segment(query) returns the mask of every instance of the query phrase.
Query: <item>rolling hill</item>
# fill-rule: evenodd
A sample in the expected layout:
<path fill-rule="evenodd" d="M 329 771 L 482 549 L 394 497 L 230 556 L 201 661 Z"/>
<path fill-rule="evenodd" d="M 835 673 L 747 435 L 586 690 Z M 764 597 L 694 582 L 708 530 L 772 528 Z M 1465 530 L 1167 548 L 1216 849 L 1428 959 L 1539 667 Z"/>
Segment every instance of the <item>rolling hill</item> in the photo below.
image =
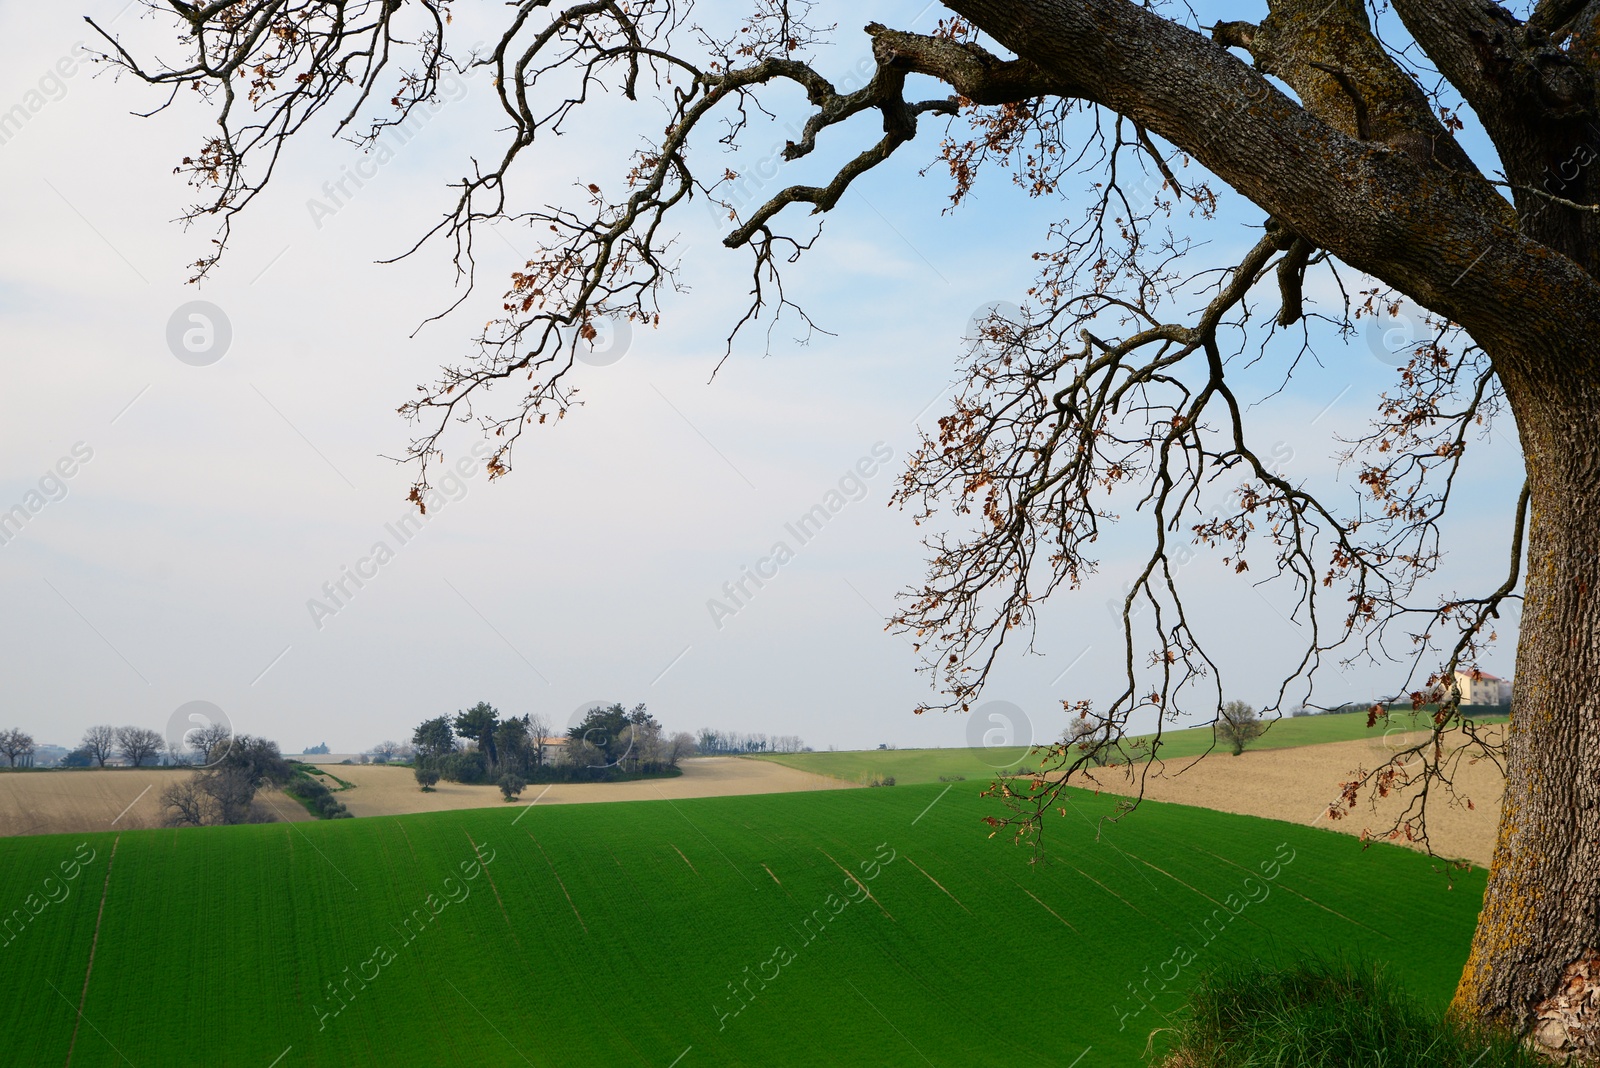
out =
<path fill-rule="evenodd" d="M 941 776 L 977 779 L 1015 773 L 1019 767 L 1037 768 L 1037 759 L 1028 746 L 1014 747 L 876 750 L 756 755 L 756 759 L 769 760 L 797 769 L 857 782 L 871 776 L 893 776 L 900 785 L 939 782 Z M 1366 727 L 1366 712 L 1285 718 L 1271 722 L 1266 732 L 1249 746 L 1253 750 L 1284 748 L 1363 739 L 1381 739 L 1387 731 L 1401 733 L 1425 728 L 1429 724 L 1426 713 L 1414 715 L 1408 711 L 1392 713 L 1373 727 Z M 1213 732 L 1210 725 L 1167 732 L 1161 740 L 1160 756 L 1167 761 L 1201 755 L 1213 746 Z M 1480 723 L 1504 722 L 1505 716 L 1486 708 L 1466 709 Z"/>
<path fill-rule="evenodd" d="M 1149 1037 L 1202 968 L 1228 958 L 1343 952 L 1389 959 L 1415 992 L 1442 1007 L 1464 960 L 1484 885 L 1481 871 L 1447 882 L 1423 856 L 1289 824 L 1152 802 L 1120 825 L 1096 826 L 1113 801 L 1073 792 L 1064 818 L 1051 818 L 1045 860 L 985 832 L 978 782 L 885 789 L 530 808 L 523 806 L 315 823 L 20 838 L 1 842 L 0 907 L 9 909 L 0 982 L 0 1032 L 6 1064 L 35 1065 L 439 1066 L 444 1065 L 995 1065 L 1020 1062 L 1087 1067 L 1137 1064 Z"/>

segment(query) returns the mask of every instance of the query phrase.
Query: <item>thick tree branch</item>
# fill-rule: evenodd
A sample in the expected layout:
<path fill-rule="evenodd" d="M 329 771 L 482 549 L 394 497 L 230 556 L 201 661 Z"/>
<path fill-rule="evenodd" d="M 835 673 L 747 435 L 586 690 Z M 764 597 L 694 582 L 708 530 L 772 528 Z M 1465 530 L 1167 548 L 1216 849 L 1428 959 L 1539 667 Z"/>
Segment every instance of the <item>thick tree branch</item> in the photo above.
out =
<path fill-rule="evenodd" d="M 1388 53 L 1373 34 L 1362 0 L 1273 0 L 1268 17 L 1258 26 L 1240 23 L 1224 23 L 1213 29 L 1213 40 L 1249 51 L 1258 70 L 1283 79 L 1293 88 L 1308 111 L 1359 140 L 1377 140 L 1425 162 L 1435 162 L 1454 170 L 1476 174 L 1476 167 L 1432 109 L 1425 94 Z"/>
<path fill-rule="evenodd" d="M 1127 0 L 1042 0 L 1024 7 L 998 0 L 951 0 L 950 6 L 990 30 L 1003 44 L 1060 80 L 1065 91 L 1123 114 L 1189 152 L 1231 186 L 1314 243 L 1466 329 L 1499 360 L 1504 377 L 1532 371 L 1518 366 L 1517 353 L 1537 349 L 1587 360 L 1586 337 L 1600 332 L 1600 284 L 1572 260 L 1521 234 L 1510 208 L 1480 176 L 1425 165 L 1410 154 L 1347 136 L 1300 107 L 1218 45 Z M 1528 317 L 1524 309 L 1552 304 L 1558 309 L 1549 317 Z M 1589 324 L 1579 337 L 1556 322 Z"/>
<path fill-rule="evenodd" d="M 907 72 L 931 75 L 948 84 L 964 98 L 977 105 L 997 105 L 1017 102 L 1061 92 L 1061 85 L 1034 64 L 1025 60 L 1001 60 L 980 46 L 973 43 L 894 30 L 873 22 L 865 28 L 872 37 L 874 53 L 880 64 Z"/>

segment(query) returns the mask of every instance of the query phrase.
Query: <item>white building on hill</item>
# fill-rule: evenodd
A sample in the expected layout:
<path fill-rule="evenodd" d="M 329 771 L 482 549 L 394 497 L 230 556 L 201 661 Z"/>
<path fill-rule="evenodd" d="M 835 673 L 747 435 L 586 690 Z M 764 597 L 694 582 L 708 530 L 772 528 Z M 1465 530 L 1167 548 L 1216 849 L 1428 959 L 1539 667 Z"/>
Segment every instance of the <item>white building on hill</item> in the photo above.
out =
<path fill-rule="evenodd" d="M 1461 705 L 1509 705 L 1511 701 L 1512 682 L 1489 673 L 1474 669 L 1457 669 L 1456 682 L 1461 692 Z"/>

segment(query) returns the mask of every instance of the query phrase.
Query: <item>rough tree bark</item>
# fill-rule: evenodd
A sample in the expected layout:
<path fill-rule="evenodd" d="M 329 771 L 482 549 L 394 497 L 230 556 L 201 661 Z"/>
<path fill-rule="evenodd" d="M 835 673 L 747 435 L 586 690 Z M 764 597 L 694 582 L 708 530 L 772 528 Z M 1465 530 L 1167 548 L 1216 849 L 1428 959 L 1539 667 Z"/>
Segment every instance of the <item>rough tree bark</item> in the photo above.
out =
<path fill-rule="evenodd" d="M 1551 363 L 1544 381 L 1524 384 L 1524 401 L 1514 404 L 1529 479 L 1530 507 L 1527 571 L 1507 756 L 1507 780 L 1488 889 L 1470 957 L 1455 997 L 1454 1008 L 1467 1016 L 1487 1016 L 1526 1029 L 1536 1006 L 1555 992 L 1566 968 L 1600 943 L 1600 694 L 1592 683 L 1600 666 L 1600 463 L 1599 402 L 1592 363 Z M 1540 1035 L 1558 1048 L 1564 1033 Z"/>

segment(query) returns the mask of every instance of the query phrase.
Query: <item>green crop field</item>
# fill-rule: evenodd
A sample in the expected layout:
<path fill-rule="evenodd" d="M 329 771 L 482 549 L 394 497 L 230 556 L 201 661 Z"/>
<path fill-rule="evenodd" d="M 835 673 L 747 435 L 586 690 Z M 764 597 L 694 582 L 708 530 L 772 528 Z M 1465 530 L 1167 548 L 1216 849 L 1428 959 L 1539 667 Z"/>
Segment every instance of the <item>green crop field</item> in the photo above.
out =
<path fill-rule="evenodd" d="M 872 777 L 893 776 L 899 785 L 940 782 L 942 777 L 962 776 L 969 780 L 988 779 L 998 773 L 1011 774 L 1019 768 L 1037 768 L 1037 758 L 1029 747 L 876 750 L 757 755 L 761 759 L 857 783 Z M 1364 739 L 1381 739 L 1386 732 L 1425 729 L 1428 721 L 1426 712 L 1414 715 L 1408 711 L 1393 713 L 1370 729 L 1366 726 L 1367 713 L 1292 717 L 1272 722 L 1263 736 L 1251 743 L 1250 749 L 1282 748 Z M 1165 760 L 1198 756 L 1214 745 L 1212 728 L 1208 726 L 1168 732 L 1161 741 L 1160 754 Z M 1503 722 L 1506 717 L 1499 714 L 1473 715 L 1477 723 Z"/>
<path fill-rule="evenodd" d="M 1339 951 L 1389 960 L 1415 993 L 1442 1008 L 1464 960 L 1484 884 L 1481 871 L 1447 882 L 1424 856 L 1299 826 L 1151 802 L 1096 837 L 1096 820 L 1113 802 L 1074 792 L 1065 818 L 1051 818 L 1046 860 L 985 831 L 978 782 L 718 799 L 490 809 L 304 824 L 3 839 L 0 907 L 9 911 L 0 981 L 0 1062 L 32 1066 L 300 1066 L 699 1065 L 1133 1065 L 1195 976 L 1215 961 Z"/>

